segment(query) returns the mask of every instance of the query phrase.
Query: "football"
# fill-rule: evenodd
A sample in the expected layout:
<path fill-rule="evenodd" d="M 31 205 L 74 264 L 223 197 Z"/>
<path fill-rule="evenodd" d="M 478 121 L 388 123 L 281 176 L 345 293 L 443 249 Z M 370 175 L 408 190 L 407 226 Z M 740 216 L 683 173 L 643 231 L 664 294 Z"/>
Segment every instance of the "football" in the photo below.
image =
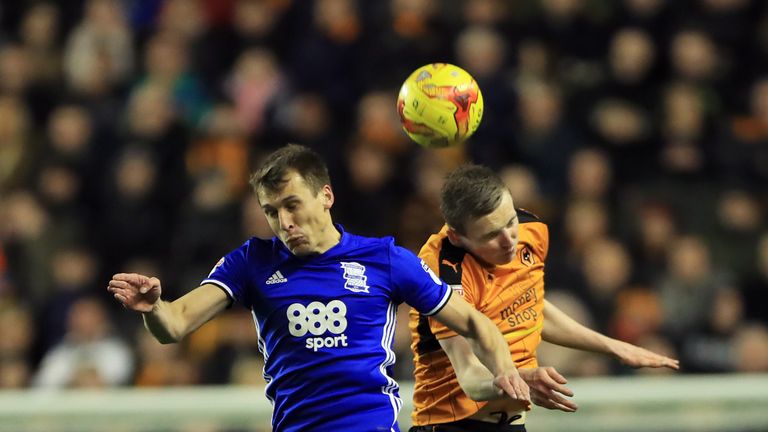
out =
<path fill-rule="evenodd" d="M 398 96 L 397 107 L 403 129 L 408 136 L 420 145 L 430 148 L 438 148 L 451 146 L 463 142 L 477 130 L 483 116 L 483 101 L 482 94 L 474 78 L 464 70 L 454 65 L 445 63 L 433 63 L 416 69 L 404 82 Z"/>

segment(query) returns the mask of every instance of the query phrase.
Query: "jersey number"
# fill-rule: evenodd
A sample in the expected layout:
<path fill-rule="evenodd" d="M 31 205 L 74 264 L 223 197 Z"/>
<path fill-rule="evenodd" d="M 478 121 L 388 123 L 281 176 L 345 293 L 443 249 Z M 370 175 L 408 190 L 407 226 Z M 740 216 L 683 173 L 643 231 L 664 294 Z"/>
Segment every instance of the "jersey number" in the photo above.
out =
<path fill-rule="evenodd" d="M 289 306 L 287 310 L 287 316 L 289 323 L 289 330 L 291 334 L 296 337 L 302 337 L 308 332 L 316 336 L 323 334 L 328 331 L 334 334 L 341 334 L 347 327 L 346 313 L 347 309 L 345 304 L 339 300 L 332 300 L 327 305 L 317 301 L 313 302 L 306 306 L 299 303 L 294 303 Z"/>

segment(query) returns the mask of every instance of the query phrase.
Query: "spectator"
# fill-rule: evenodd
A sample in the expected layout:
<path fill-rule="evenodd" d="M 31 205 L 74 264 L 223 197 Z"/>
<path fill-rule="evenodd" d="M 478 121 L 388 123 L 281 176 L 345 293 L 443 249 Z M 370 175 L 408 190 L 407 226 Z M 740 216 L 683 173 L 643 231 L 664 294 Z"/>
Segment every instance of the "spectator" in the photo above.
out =
<path fill-rule="evenodd" d="M 92 387 L 112 387 L 128 383 L 133 371 L 133 359 L 129 346 L 121 340 L 111 335 L 110 324 L 103 306 L 100 301 L 94 298 L 84 298 L 73 304 L 68 314 L 65 338 L 44 355 L 39 369 L 33 378 L 32 385 L 41 388 Z"/>

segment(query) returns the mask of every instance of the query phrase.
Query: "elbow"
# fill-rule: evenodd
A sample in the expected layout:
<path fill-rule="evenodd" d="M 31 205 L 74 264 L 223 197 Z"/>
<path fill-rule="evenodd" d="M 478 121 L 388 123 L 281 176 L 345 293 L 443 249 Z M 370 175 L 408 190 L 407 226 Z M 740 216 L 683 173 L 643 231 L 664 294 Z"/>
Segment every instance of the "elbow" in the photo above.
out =
<path fill-rule="evenodd" d="M 150 332 L 156 340 L 160 343 L 164 345 L 168 344 L 177 343 L 183 339 L 183 335 L 180 332 L 170 328 L 149 328 Z"/>
<path fill-rule="evenodd" d="M 185 337 L 187 333 L 182 330 L 183 329 L 171 327 L 161 334 L 156 336 L 161 344 L 168 344 L 177 343 L 181 341 Z"/>
<path fill-rule="evenodd" d="M 163 335 L 161 336 L 155 335 L 156 340 L 161 344 L 165 345 L 179 342 L 180 339 L 170 335 Z"/>
<path fill-rule="evenodd" d="M 469 312 L 463 320 L 451 329 L 461 336 L 469 340 L 476 340 L 481 333 L 485 319 L 488 319 L 483 314 L 476 310 L 472 309 Z"/>
<path fill-rule="evenodd" d="M 493 377 L 489 375 L 488 371 L 477 369 L 475 374 L 471 372 L 465 375 L 457 376 L 458 383 L 463 392 L 473 401 L 478 402 L 484 402 L 493 399 L 495 394 L 493 381 Z"/>
<path fill-rule="evenodd" d="M 462 390 L 472 401 L 477 402 L 484 402 L 488 401 L 492 399 L 492 392 L 482 389 L 482 385 L 478 384 L 479 385 L 469 386 L 463 386 L 460 384 Z"/>
<path fill-rule="evenodd" d="M 488 400 L 488 398 L 483 396 L 482 392 L 473 390 L 474 389 L 465 389 L 463 386 L 462 388 L 464 392 L 469 398 L 470 399 L 475 402 L 483 402 Z"/>
<path fill-rule="evenodd" d="M 496 325 L 486 316 L 478 311 L 474 311 L 468 322 L 468 326 L 466 338 L 475 340 L 479 339 L 480 335 L 485 334 L 489 331 L 497 331 Z"/>

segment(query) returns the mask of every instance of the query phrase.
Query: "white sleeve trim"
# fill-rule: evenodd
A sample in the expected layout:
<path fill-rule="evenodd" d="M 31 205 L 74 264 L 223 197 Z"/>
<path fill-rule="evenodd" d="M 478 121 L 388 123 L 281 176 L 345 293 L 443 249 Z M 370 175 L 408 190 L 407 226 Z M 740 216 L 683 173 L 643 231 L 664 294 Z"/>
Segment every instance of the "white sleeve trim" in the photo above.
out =
<path fill-rule="evenodd" d="M 203 285 L 208 283 L 213 284 L 224 290 L 228 295 L 232 301 L 236 301 L 236 299 L 234 295 L 232 290 L 224 283 L 220 281 L 213 279 L 206 279 L 202 281 L 200 285 Z"/>
<path fill-rule="evenodd" d="M 444 282 L 442 286 L 446 288 L 446 291 L 439 303 L 431 310 L 429 312 L 422 314 L 427 316 L 431 316 L 439 312 L 447 303 L 451 296 L 453 290 L 446 284 Z"/>

